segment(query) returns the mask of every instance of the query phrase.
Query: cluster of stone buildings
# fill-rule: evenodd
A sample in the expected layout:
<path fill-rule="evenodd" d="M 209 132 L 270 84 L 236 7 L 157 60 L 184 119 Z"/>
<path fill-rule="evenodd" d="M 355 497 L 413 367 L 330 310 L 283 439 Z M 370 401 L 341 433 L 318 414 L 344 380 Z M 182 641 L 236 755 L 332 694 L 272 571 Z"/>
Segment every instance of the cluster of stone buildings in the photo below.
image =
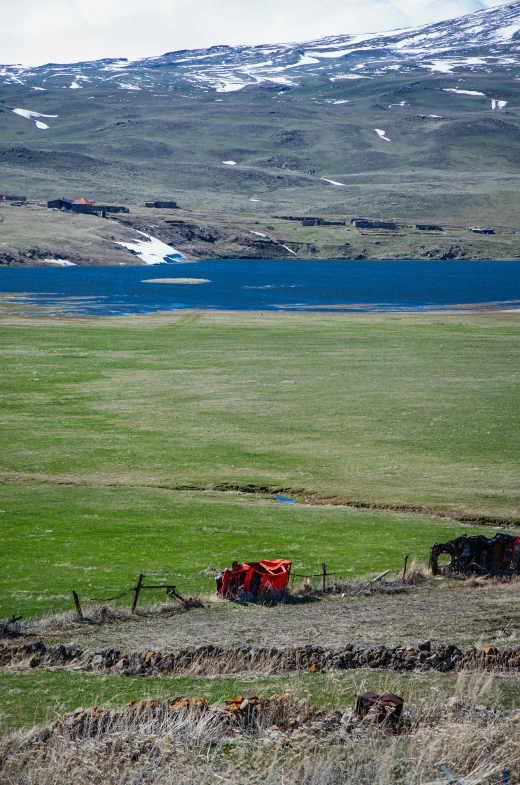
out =
<path fill-rule="evenodd" d="M 48 201 L 46 206 L 50 209 L 54 209 L 73 212 L 99 215 L 106 217 L 106 213 L 129 213 L 129 209 L 123 206 L 109 205 L 96 205 L 92 202 L 86 199 L 82 198 L 75 200 L 71 200 L 62 198 Z"/>

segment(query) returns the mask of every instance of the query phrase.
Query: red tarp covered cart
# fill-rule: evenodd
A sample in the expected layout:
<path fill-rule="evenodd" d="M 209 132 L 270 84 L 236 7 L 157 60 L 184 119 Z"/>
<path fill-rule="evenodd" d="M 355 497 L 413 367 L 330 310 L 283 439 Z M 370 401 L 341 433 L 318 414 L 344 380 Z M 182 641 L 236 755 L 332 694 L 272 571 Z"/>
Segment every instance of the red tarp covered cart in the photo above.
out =
<path fill-rule="evenodd" d="M 256 595 L 264 594 L 273 591 L 280 591 L 287 588 L 293 562 L 282 559 L 276 560 L 266 560 L 244 563 L 233 562 L 231 569 L 227 568 L 216 578 L 217 584 L 217 593 L 224 597 L 234 596 L 241 592 L 246 592 Z"/>

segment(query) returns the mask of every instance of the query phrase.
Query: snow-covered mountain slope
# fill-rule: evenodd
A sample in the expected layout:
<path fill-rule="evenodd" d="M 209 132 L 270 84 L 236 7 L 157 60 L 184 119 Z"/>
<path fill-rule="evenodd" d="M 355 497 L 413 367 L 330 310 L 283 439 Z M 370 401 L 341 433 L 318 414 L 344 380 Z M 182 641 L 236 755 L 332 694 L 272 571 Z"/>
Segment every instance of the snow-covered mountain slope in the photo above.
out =
<path fill-rule="evenodd" d="M 248 47 L 216 46 L 206 50 L 178 51 L 136 61 L 109 59 L 64 66 L 52 64 L 34 68 L 12 65 L 0 66 L 0 82 L 27 85 L 36 89 L 68 88 L 77 90 L 104 84 L 123 90 L 166 90 L 180 87 L 232 92 L 248 86 L 269 83 L 289 87 L 298 85 L 300 80 L 307 77 L 323 78 L 332 80 L 366 78 L 379 74 L 420 69 L 449 73 L 460 67 L 477 71 L 496 69 L 516 70 L 520 64 L 520 0 L 507 4 L 428 26 L 368 35 L 342 35 L 308 42 Z"/>

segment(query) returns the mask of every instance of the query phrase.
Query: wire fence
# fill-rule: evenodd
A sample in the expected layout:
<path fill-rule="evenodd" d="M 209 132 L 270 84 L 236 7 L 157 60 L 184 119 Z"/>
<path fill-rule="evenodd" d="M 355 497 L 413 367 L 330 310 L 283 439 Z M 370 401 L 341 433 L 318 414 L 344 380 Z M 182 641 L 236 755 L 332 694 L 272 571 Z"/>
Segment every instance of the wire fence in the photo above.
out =
<path fill-rule="evenodd" d="M 80 597 L 75 589 L 71 590 L 72 599 L 64 597 L 60 602 L 46 608 L 40 615 L 32 616 L 21 622 L 22 616 L 15 614 L 9 619 L 0 620 L 4 626 L 11 624 L 19 629 L 35 624 L 46 618 L 65 611 L 75 610 L 77 618 L 81 621 L 85 619 L 81 602 L 112 603 L 132 594 L 131 613 L 135 615 L 141 592 L 152 590 L 165 590 L 167 599 L 176 601 L 185 607 L 189 607 L 190 601 L 181 595 L 173 583 L 149 584 L 144 583 L 146 578 L 169 577 L 164 573 L 152 573 L 147 575 L 139 574 L 136 584 L 129 588 L 106 597 Z M 302 571 L 290 573 L 290 581 L 293 586 L 296 578 L 303 579 L 305 586 L 312 587 L 313 579 L 320 579 L 320 588 L 324 593 L 327 589 L 327 579 L 333 577 L 340 580 L 347 580 L 346 576 L 340 577 L 340 573 L 328 569 L 326 563 L 322 563 L 320 572 Z M 391 571 L 387 570 L 371 580 L 375 582 L 380 580 Z M 404 560 L 403 579 L 406 575 L 409 554 Z"/>

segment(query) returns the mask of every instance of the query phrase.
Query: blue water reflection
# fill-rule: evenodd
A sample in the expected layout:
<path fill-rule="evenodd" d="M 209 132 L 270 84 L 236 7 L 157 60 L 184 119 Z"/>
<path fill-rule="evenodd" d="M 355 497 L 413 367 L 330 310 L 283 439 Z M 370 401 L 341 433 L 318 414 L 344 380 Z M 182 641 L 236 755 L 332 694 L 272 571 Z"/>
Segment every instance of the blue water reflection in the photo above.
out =
<path fill-rule="evenodd" d="M 280 260 L 216 260 L 151 267 L 118 267 L 10 268 L 0 269 L 0 292 L 29 305 L 47 306 L 56 311 L 69 314 L 118 315 L 187 309 L 200 309 L 272 311 L 288 310 L 410 311 L 452 306 L 488 304 L 492 307 L 520 307 L 520 261 L 361 261 L 284 259 Z M 163 284 L 144 282 L 155 278 L 208 279 L 206 283 Z"/>

